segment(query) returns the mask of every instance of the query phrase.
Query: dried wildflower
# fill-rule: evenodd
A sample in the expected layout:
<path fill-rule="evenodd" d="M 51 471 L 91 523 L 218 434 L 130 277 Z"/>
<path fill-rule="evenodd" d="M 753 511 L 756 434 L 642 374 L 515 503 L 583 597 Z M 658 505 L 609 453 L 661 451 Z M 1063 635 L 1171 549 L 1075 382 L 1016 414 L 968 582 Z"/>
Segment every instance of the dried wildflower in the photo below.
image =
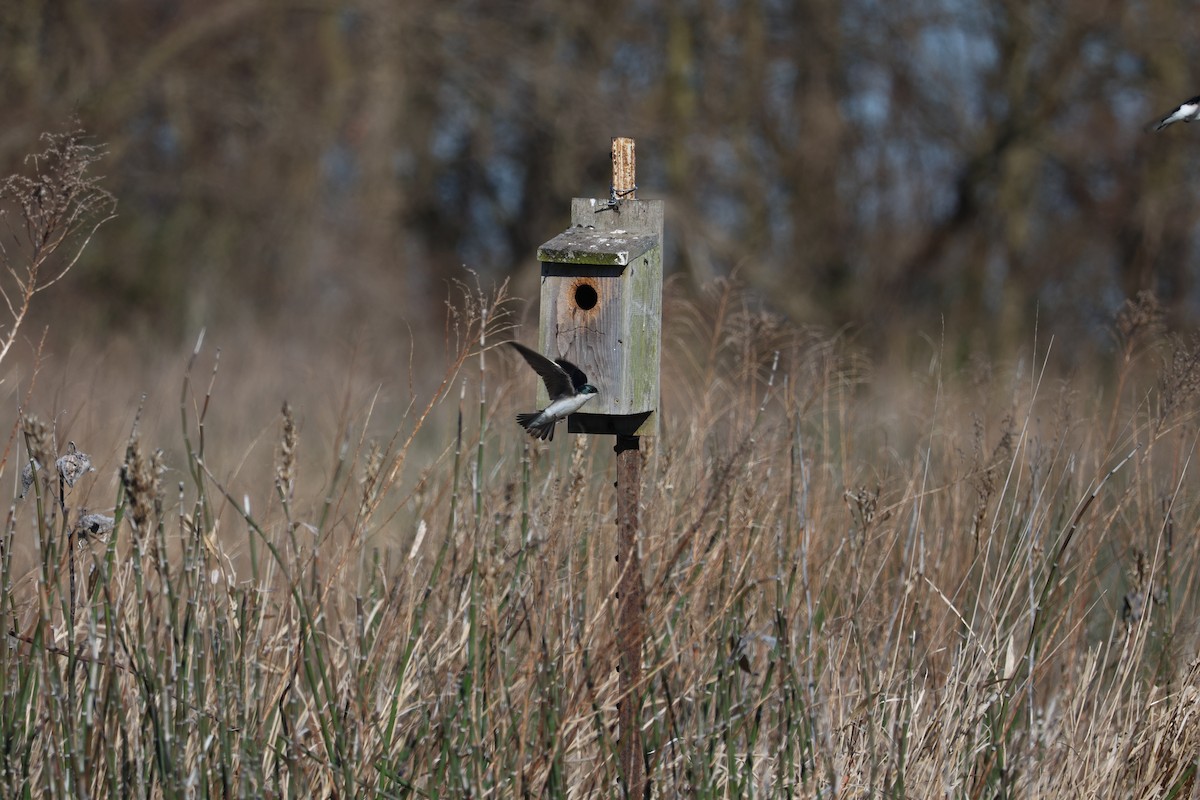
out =
<path fill-rule="evenodd" d="M 0 196 L 14 200 L 21 208 L 29 243 L 40 250 L 52 249 L 76 235 L 91 232 L 112 215 L 116 205 L 116 197 L 99 186 L 98 179 L 89 174 L 89 169 L 107 153 L 102 146 L 87 144 L 82 129 L 60 134 L 45 133 L 41 137 L 48 147 L 42 152 L 28 157 L 26 161 L 34 166 L 35 175 L 12 175 L 0 183 Z M 100 222 L 91 224 L 98 217 Z"/>
<path fill-rule="evenodd" d="M 294 416 L 289 404 L 285 401 L 282 406 L 283 424 L 282 439 L 276 465 L 276 482 L 284 496 L 289 499 L 292 495 L 295 481 L 296 449 L 298 437 Z"/>
<path fill-rule="evenodd" d="M 161 489 L 161 476 L 164 470 L 161 450 L 157 451 L 147 460 L 140 446 L 140 441 L 135 433 L 127 446 L 126 457 L 121 473 L 131 517 L 136 528 L 144 529 L 158 505 Z"/>
<path fill-rule="evenodd" d="M 1115 328 L 1120 341 L 1127 347 L 1132 348 L 1145 341 L 1155 339 L 1162 333 L 1165 323 L 1165 315 L 1153 292 L 1144 289 L 1133 298 L 1127 300 L 1117 314 Z"/>
<path fill-rule="evenodd" d="M 57 459 L 56 464 L 59 475 L 68 487 L 73 487 L 83 475 L 94 470 L 90 457 L 86 454 L 77 450 L 74 441 L 68 443 L 68 452 Z"/>

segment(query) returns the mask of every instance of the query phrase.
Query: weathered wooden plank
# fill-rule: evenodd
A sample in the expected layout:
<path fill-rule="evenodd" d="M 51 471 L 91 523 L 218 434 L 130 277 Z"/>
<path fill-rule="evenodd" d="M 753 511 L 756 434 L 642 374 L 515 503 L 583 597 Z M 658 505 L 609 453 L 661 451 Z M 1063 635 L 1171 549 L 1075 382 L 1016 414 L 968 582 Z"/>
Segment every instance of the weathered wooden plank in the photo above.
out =
<path fill-rule="evenodd" d="M 614 208 L 609 205 L 608 199 L 572 198 L 572 225 L 593 225 L 597 231 L 620 232 L 630 235 L 652 235 L 657 239 L 657 245 L 627 267 L 626 281 L 629 294 L 624 327 L 628 339 L 619 343 L 626 353 L 625 361 L 626 371 L 620 378 L 628 397 L 626 414 L 640 414 L 647 411 L 655 412 L 640 420 L 627 420 L 626 423 L 638 422 L 634 431 L 618 431 L 633 435 L 652 436 L 657 434 L 660 400 L 659 394 L 662 311 L 664 204 L 661 200 L 624 199 Z"/>
<path fill-rule="evenodd" d="M 571 206 L 571 226 L 589 226 L 601 231 L 623 230 L 633 234 L 649 233 L 662 237 L 663 229 L 664 203 L 660 200 L 621 200 L 615 210 L 610 207 L 608 198 L 573 198 Z"/>
<path fill-rule="evenodd" d="M 591 227 L 580 226 L 571 228 L 540 246 L 537 252 L 538 261 L 546 262 L 624 266 L 635 260 L 658 243 L 657 236 L 646 234 L 634 234 L 623 230 L 601 231 Z"/>

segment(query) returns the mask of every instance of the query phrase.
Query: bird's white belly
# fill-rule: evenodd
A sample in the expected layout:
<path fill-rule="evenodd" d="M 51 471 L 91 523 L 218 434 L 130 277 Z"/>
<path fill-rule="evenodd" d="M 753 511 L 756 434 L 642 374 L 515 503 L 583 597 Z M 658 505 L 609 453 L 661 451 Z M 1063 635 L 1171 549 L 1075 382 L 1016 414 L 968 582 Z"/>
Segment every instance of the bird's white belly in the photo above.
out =
<path fill-rule="evenodd" d="M 543 413 L 550 417 L 561 418 L 574 413 L 590 399 L 593 395 L 578 395 L 561 399 L 555 401 L 545 408 Z"/>

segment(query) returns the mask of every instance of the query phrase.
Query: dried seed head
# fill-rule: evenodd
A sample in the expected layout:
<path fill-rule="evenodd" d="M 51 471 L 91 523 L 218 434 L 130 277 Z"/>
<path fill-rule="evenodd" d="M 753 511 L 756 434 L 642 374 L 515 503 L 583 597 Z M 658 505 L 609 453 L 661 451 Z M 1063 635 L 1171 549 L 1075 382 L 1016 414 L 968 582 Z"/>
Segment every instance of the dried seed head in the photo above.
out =
<path fill-rule="evenodd" d="M 296 449 L 298 437 L 294 416 L 289 404 L 285 401 L 282 407 L 283 423 L 282 438 L 276 466 L 276 478 L 277 484 L 286 497 L 291 498 L 295 481 Z"/>
<path fill-rule="evenodd" d="M 1115 329 L 1120 340 L 1128 346 L 1135 346 L 1146 340 L 1153 340 L 1162 334 L 1165 326 L 1165 313 L 1153 292 L 1144 290 L 1132 298 L 1128 299 L 1119 311 L 1116 318 Z"/>
<path fill-rule="evenodd" d="M 36 460 L 31 460 L 24 465 L 21 474 L 21 487 L 19 499 L 23 499 L 26 495 L 33 484 L 35 479 L 35 473 L 41 470 L 42 464 Z"/>
<path fill-rule="evenodd" d="M 143 530 L 157 507 L 161 491 L 161 476 L 164 471 L 161 450 L 157 451 L 147 460 L 140 446 L 140 441 L 135 433 L 127 445 L 126 458 L 121 473 L 131 517 L 137 529 Z"/>
<path fill-rule="evenodd" d="M 374 504 L 373 499 L 375 488 L 377 484 L 382 463 L 382 451 L 377 440 L 371 440 L 364 462 L 364 474 L 360 481 L 361 489 L 359 515 L 364 518 L 368 516 Z"/>
<path fill-rule="evenodd" d="M 115 521 L 113 517 L 99 514 L 85 514 L 80 517 L 77 527 L 77 534 L 82 538 L 103 538 L 113 530 Z"/>
<path fill-rule="evenodd" d="M 1193 336 L 1189 339 L 1173 335 L 1170 339 L 1170 350 L 1169 357 L 1163 359 L 1163 364 L 1158 381 L 1160 396 L 1159 413 L 1160 420 L 1165 421 L 1177 411 L 1189 405 L 1200 392 L 1200 337 Z"/>
<path fill-rule="evenodd" d="M 68 487 L 73 487 L 83 475 L 94 470 L 90 457 L 86 454 L 77 450 L 74 441 L 68 443 L 68 452 L 55 462 L 59 474 Z"/>
<path fill-rule="evenodd" d="M 31 453 L 35 458 L 43 459 L 50 454 L 50 428 L 35 415 L 22 415 L 21 426 Z"/>
<path fill-rule="evenodd" d="M 38 471 L 42 469 L 43 465 L 54 461 L 54 453 L 50 445 L 51 437 L 50 427 L 34 415 L 23 415 L 21 419 L 21 428 L 24 435 L 29 459 L 23 466 L 21 474 L 21 491 L 19 497 L 24 498 L 32 486 Z"/>

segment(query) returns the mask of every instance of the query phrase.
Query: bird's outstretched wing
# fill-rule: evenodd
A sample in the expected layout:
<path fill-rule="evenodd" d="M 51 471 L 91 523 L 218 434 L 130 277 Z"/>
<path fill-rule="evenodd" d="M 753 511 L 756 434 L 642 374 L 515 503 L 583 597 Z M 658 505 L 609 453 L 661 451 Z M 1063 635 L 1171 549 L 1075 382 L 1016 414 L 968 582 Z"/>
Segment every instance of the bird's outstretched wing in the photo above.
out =
<path fill-rule="evenodd" d="M 576 366 L 570 362 L 564 359 L 556 359 L 555 362 L 569 377 L 572 383 L 573 389 L 573 393 L 578 393 L 588 382 L 586 374 Z"/>
<path fill-rule="evenodd" d="M 563 360 L 553 361 L 545 356 L 517 342 L 509 342 L 541 377 L 546 386 L 548 394 L 551 400 L 574 395 L 579 387 L 586 383 L 586 375 L 571 363 Z"/>

